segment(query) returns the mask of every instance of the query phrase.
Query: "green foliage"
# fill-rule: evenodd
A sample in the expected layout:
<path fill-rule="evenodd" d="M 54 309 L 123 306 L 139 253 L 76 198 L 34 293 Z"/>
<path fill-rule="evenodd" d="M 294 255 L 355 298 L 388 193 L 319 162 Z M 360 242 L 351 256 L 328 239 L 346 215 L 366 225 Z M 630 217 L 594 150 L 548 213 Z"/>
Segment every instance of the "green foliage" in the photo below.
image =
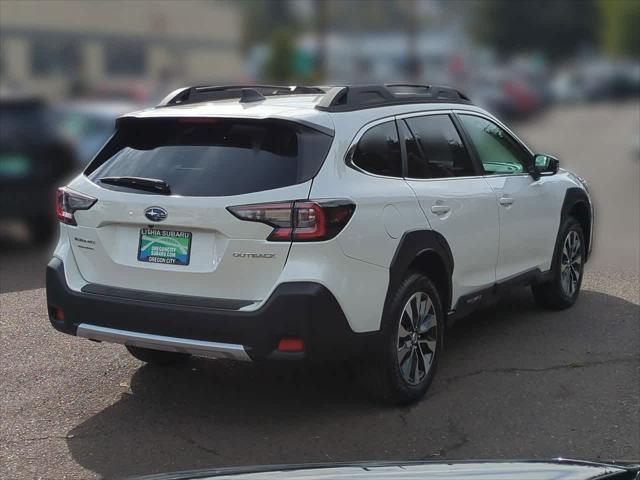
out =
<path fill-rule="evenodd" d="M 575 1 L 571 0 L 542 1 L 538 0 L 485 0 L 473 3 L 476 9 L 473 28 L 477 38 L 506 55 L 514 53 L 540 51 L 550 58 L 556 60 L 570 56 L 585 46 L 594 45 L 597 39 L 597 10 L 594 0 Z"/>
<path fill-rule="evenodd" d="M 243 45 L 246 47 L 253 44 L 269 40 L 274 30 L 285 28 L 294 33 L 299 30 L 299 26 L 290 13 L 289 4 L 282 0 L 234 0 L 233 5 L 239 6 L 242 13 L 243 27 Z"/>
<path fill-rule="evenodd" d="M 265 73 L 268 81 L 276 83 L 281 83 L 285 84 L 293 81 L 295 76 L 295 47 L 293 38 L 291 34 L 288 30 L 279 30 L 273 33 L 270 43 L 270 54 L 265 67 Z"/>
<path fill-rule="evenodd" d="M 640 1 L 634 0 L 599 0 L 598 4 L 601 21 L 600 33 L 604 48 L 606 52 L 614 56 L 628 56 L 638 58 L 640 57 Z"/>

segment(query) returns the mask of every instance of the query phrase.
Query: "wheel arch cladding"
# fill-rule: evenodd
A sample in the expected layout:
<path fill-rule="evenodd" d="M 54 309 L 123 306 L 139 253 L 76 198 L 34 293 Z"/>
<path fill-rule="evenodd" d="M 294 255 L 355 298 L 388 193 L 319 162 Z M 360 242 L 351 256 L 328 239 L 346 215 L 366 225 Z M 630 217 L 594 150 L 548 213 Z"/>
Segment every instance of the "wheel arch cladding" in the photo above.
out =
<path fill-rule="evenodd" d="M 384 307 L 386 312 L 390 305 L 393 295 L 401 281 L 409 270 L 414 269 L 423 272 L 433 281 L 441 296 L 442 303 L 445 314 L 451 309 L 452 281 L 452 275 L 454 267 L 454 260 L 448 244 L 442 235 L 432 230 L 419 230 L 405 233 L 399 243 L 391 263 L 389 271 L 389 283 Z"/>
<path fill-rule="evenodd" d="M 592 223 L 590 203 L 587 194 L 581 189 L 576 187 L 567 189 L 562 208 L 561 220 L 559 228 L 560 229 L 565 220 L 570 216 L 575 218 L 580 224 L 584 233 L 584 239 L 586 244 L 585 253 L 587 260 L 590 251 L 591 233 Z M 558 234 L 561 232 L 558 230 Z"/>

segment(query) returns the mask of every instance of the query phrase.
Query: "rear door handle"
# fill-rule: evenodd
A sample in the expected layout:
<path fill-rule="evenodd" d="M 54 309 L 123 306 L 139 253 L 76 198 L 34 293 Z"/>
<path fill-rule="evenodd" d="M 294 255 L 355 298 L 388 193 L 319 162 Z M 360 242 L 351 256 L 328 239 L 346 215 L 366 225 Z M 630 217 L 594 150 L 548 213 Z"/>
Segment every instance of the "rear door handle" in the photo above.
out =
<path fill-rule="evenodd" d="M 450 206 L 444 205 L 433 205 L 431 208 L 431 212 L 437 215 L 442 215 L 450 212 L 451 208 Z"/>
<path fill-rule="evenodd" d="M 499 200 L 500 205 L 507 206 L 512 205 L 514 202 L 514 198 L 512 197 L 501 197 Z"/>

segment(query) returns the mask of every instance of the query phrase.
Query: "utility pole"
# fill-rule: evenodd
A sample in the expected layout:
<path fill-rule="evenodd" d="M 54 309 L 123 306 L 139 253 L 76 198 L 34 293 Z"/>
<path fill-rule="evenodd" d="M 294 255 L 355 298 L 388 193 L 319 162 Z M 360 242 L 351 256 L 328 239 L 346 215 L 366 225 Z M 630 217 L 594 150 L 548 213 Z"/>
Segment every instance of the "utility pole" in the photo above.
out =
<path fill-rule="evenodd" d="M 318 44 L 316 63 L 316 71 L 317 81 L 321 82 L 325 81 L 327 72 L 327 36 L 328 14 L 328 0 L 315 0 L 316 22 L 316 32 Z"/>
<path fill-rule="evenodd" d="M 408 0 L 407 7 L 407 22 L 408 44 L 408 63 L 407 72 L 410 82 L 419 83 L 420 71 L 420 61 L 418 49 L 419 21 L 418 0 Z"/>

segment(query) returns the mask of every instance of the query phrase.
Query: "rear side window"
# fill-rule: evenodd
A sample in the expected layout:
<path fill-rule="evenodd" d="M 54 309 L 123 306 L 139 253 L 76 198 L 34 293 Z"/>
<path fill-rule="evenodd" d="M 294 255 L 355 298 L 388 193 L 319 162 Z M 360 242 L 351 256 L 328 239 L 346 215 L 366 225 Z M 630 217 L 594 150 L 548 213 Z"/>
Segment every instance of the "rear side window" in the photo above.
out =
<path fill-rule="evenodd" d="M 352 156 L 352 163 L 367 172 L 378 175 L 396 177 L 402 177 L 402 165 L 400 148 L 395 121 L 391 121 L 373 127 L 364 133 L 357 145 Z"/>
<path fill-rule="evenodd" d="M 406 139 L 408 167 L 408 178 L 437 178 L 471 176 L 476 174 L 472 161 L 453 123 L 448 115 L 429 115 L 421 117 L 414 117 L 404 120 L 413 138 Z"/>
<path fill-rule="evenodd" d="M 229 196 L 280 188 L 310 180 L 319 170 L 330 148 L 332 137 L 308 127 L 285 121 L 184 118 L 186 119 L 124 119 L 114 136 L 84 172 L 90 179 L 106 188 L 141 193 L 126 187 L 100 183 L 100 177 L 138 177 L 158 179 L 167 182 L 173 195 L 192 196 Z"/>

